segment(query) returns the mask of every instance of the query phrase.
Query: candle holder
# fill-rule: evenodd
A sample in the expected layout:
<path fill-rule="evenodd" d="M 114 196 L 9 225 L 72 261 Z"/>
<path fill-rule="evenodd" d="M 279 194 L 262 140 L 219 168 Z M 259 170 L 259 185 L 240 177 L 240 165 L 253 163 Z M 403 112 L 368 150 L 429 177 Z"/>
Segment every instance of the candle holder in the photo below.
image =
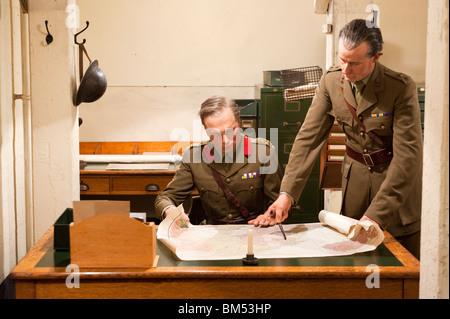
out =
<path fill-rule="evenodd" d="M 242 261 L 244 265 L 252 265 L 254 266 L 259 264 L 259 262 L 258 258 L 254 257 L 254 254 L 247 254 L 246 257 L 242 258 Z"/>

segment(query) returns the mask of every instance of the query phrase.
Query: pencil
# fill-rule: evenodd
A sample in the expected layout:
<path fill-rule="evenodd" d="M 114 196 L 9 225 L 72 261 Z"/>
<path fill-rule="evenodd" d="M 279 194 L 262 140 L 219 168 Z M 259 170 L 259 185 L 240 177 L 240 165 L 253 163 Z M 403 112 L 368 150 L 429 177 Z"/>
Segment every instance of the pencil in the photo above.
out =
<path fill-rule="evenodd" d="M 282 227 L 281 223 L 276 223 L 278 224 L 283 236 L 285 240 L 287 240 L 286 235 L 284 231 L 283 226 Z M 275 218 L 276 214 L 274 211 L 271 211 L 270 213 L 270 217 L 273 218 Z"/>
<path fill-rule="evenodd" d="M 284 231 L 283 226 L 282 227 L 281 223 L 278 224 L 285 240 L 287 240 L 286 235 Z"/>

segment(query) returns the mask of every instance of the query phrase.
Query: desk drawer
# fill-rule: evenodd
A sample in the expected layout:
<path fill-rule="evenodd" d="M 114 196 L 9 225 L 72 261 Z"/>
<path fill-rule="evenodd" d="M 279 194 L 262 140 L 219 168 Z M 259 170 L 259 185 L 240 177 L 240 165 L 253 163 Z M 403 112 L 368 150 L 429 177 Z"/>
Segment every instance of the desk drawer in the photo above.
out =
<path fill-rule="evenodd" d="M 166 187 L 168 183 L 172 180 L 173 176 L 169 175 L 165 176 L 155 176 L 147 177 L 149 176 L 135 177 L 113 177 L 111 187 L 111 194 L 158 194 L 162 192 Z"/>
<path fill-rule="evenodd" d="M 107 177 L 81 177 L 80 180 L 80 194 L 109 194 L 110 188 L 110 179 Z"/>

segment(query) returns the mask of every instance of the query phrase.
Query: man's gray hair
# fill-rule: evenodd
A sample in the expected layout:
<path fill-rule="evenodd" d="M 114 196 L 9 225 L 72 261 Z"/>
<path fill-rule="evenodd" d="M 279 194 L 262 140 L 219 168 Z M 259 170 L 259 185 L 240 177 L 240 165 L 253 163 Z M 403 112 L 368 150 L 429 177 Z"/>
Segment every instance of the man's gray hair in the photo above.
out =
<path fill-rule="evenodd" d="M 239 107 L 233 99 L 229 99 L 225 97 L 221 96 L 213 96 L 204 101 L 201 106 L 199 113 L 200 118 L 203 125 L 205 119 L 211 116 L 215 116 L 221 113 L 224 109 L 229 108 L 231 109 L 237 122 L 239 121 L 240 117 Z"/>
<path fill-rule="evenodd" d="M 362 19 L 355 19 L 346 24 L 341 30 L 339 34 L 339 39 L 342 39 L 344 45 L 347 49 L 351 50 L 355 48 L 365 41 L 369 45 L 369 49 L 368 56 L 371 57 L 375 56 L 377 53 L 382 51 L 383 47 L 383 40 L 381 32 L 378 27 L 368 27 L 366 20 Z"/>

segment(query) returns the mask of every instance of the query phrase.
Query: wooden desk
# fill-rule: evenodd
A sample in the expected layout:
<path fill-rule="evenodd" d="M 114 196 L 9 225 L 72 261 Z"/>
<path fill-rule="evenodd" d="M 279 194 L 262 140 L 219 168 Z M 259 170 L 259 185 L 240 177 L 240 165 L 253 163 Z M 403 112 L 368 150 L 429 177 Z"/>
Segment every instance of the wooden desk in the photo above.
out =
<path fill-rule="evenodd" d="M 66 279 L 71 273 L 65 271 L 70 261 L 70 252 L 53 252 L 53 228 L 52 226 L 12 271 L 10 277 L 15 283 L 16 298 L 136 298 L 169 299 L 173 298 L 188 299 L 193 298 L 210 299 L 233 299 L 322 298 L 418 298 L 419 288 L 419 262 L 392 237 L 386 233 L 385 242 L 372 252 L 339 257 L 284 259 L 262 259 L 259 266 L 243 266 L 240 260 L 186 262 L 174 259 L 165 246 L 159 245 L 156 253 L 161 256 L 157 267 L 150 269 L 85 269 L 80 272 L 80 288 L 66 288 Z M 380 288 L 366 288 L 366 278 L 372 273 L 365 268 L 371 264 L 379 265 L 380 277 Z"/>
<path fill-rule="evenodd" d="M 106 170 L 106 164 L 90 165 L 80 171 L 80 195 L 156 195 L 161 193 L 172 179 L 176 171 L 175 168 L 168 170 Z"/>
<path fill-rule="evenodd" d="M 176 164 L 171 164 L 169 170 L 107 170 L 108 163 L 89 163 L 88 165 L 80 169 L 80 195 L 157 195 L 161 193 L 172 179 L 178 167 Z M 80 154 L 87 155 L 103 155 L 107 154 L 134 155 L 142 154 L 146 152 L 175 152 L 181 155 L 182 151 L 187 147 L 194 142 L 80 142 Z M 198 190 L 194 190 L 192 194 L 198 194 Z"/>

